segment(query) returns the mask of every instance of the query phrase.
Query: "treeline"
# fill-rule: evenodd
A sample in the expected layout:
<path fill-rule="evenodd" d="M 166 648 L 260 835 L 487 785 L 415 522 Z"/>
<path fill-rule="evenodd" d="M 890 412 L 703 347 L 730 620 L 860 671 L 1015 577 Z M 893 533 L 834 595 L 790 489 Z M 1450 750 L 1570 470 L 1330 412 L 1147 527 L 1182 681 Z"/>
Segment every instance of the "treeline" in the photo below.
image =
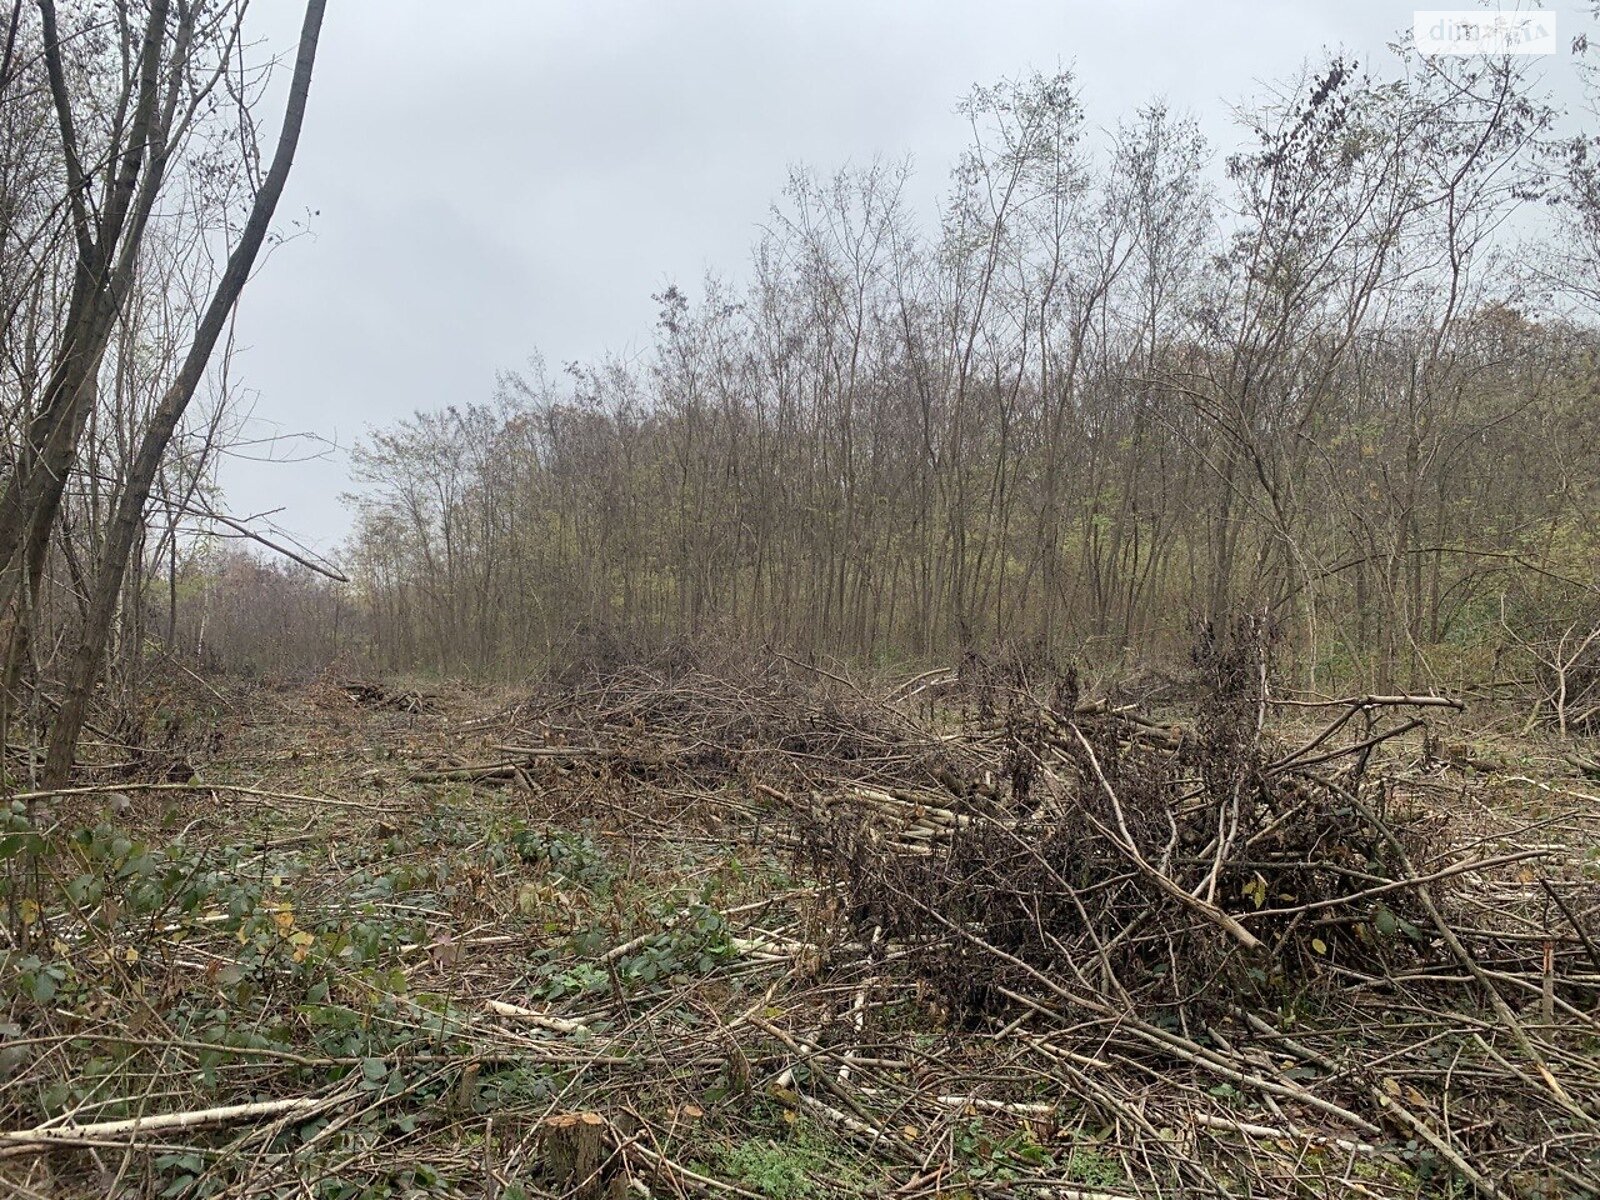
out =
<path fill-rule="evenodd" d="M 494 402 L 425 412 L 373 434 L 357 455 L 359 523 L 352 562 L 375 653 L 388 666 L 513 675 L 563 649 L 578 628 L 647 639 L 710 632 L 876 660 L 950 654 L 1001 639 L 1037 641 L 1058 651 L 1150 656 L 1187 642 L 1194 622 L 1248 609 L 1274 616 L 1305 676 L 1407 682 L 1443 671 L 1487 672 L 1500 632 L 1582 608 L 1594 579 L 1600 337 L 1566 304 L 1594 280 L 1596 229 L 1581 146 L 1555 140 L 1552 118 L 1506 64 L 1431 59 L 1379 80 L 1341 59 L 1242 117 L 1249 143 L 1214 184 L 1209 145 L 1192 120 L 1152 105 L 1103 138 L 1090 132 L 1071 76 L 1037 77 L 974 91 L 962 107 L 973 134 L 933 230 L 908 210 L 905 167 L 879 164 L 825 178 L 796 172 L 741 284 L 709 279 L 697 300 L 667 288 L 651 359 L 505 376 Z"/>
<path fill-rule="evenodd" d="M 185 563 L 181 574 L 164 589 L 170 623 L 162 632 L 161 641 L 179 660 L 204 670 L 243 679 L 303 680 L 335 666 L 364 667 L 370 662 L 371 643 L 363 612 L 344 587 L 297 564 L 224 545 L 208 544 Z"/>

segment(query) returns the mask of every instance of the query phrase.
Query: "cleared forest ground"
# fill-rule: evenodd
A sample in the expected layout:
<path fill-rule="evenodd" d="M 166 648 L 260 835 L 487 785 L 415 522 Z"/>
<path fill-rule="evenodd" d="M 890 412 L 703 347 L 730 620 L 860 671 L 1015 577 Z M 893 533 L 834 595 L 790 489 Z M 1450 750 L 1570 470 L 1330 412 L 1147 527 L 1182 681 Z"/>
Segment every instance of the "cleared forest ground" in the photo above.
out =
<path fill-rule="evenodd" d="M 195 755 L 120 767 L 110 746 L 81 793 L 18 801 L 5 838 L 12 916 L 0 1034 L 0 1185 L 16 1196 L 681 1197 L 1577 1196 L 1600 1193 L 1600 947 L 1600 790 L 1565 761 L 1571 747 L 1492 731 L 1484 714 L 1429 705 L 1271 706 L 1263 737 L 1251 732 L 1253 705 L 1213 698 L 1139 708 L 1018 669 L 942 671 L 881 687 L 776 660 L 596 668 L 514 695 L 327 679 L 308 689 L 218 692 L 219 734 Z M 71 846 L 34 861 L 25 853 L 45 830 Z"/>

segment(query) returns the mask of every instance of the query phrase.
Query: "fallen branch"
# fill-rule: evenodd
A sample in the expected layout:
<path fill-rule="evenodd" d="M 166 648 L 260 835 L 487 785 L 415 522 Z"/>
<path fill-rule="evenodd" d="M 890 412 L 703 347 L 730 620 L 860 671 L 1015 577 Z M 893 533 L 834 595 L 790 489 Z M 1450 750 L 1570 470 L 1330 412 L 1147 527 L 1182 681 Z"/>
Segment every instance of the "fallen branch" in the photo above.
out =
<path fill-rule="evenodd" d="M 43 1126 L 17 1131 L 0 1131 L 0 1154 L 36 1151 L 53 1146 L 95 1143 L 125 1140 L 135 1142 L 143 1135 L 206 1127 L 264 1117 L 282 1117 L 288 1115 L 313 1116 L 345 1102 L 350 1094 L 335 1097 L 313 1098 L 300 1097 L 162 1114 L 73 1126 Z"/>

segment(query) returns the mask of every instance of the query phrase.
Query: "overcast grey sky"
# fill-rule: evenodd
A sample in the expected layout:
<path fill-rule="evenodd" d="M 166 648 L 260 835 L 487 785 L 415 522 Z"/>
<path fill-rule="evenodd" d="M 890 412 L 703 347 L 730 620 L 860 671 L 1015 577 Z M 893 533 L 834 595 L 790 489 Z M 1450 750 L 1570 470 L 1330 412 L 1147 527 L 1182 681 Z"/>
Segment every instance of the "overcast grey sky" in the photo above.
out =
<path fill-rule="evenodd" d="M 551 365 L 646 347 L 656 312 L 650 295 L 675 280 L 694 296 L 707 269 L 737 276 L 792 163 L 827 170 L 879 156 L 913 155 L 918 174 L 915 196 L 929 217 L 967 132 L 953 106 L 973 83 L 1065 65 L 1077 72 L 1091 125 L 1106 128 L 1152 97 L 1195 114 L 1220 151 L 1231 146 L 1230 108 L 1328 49 L 1347 48 L 1367 66 L 1412 19 L 1412 6 L 1384 0 L 1137 0 L 1091 4 L 1067 0 L 336 0 L 329 8 L 301 150 L 279 212 L 281 224 L 314 208 L 314 234 L 279 248 L 243 297 L 235 371 L 254 392 L 255 434 L 312 432 L 348 445 L 368 428 L 428 407 L 488 399 L 497 370 L 518 367 L 537 349 Z M 343 449 L 320 461 L 268 464 L 235 457 L 222 470 L 231 512 L 244 514 L 285 506 L 275 521 L 322 551 L 334 552 L 349 525 L 338 496 L 349 486 Z M 289 48 L 301 13 L 296 0 L 255 0 L 259 32 Z M 1563 42 L 1580 19 L 1558 8 Z"/>

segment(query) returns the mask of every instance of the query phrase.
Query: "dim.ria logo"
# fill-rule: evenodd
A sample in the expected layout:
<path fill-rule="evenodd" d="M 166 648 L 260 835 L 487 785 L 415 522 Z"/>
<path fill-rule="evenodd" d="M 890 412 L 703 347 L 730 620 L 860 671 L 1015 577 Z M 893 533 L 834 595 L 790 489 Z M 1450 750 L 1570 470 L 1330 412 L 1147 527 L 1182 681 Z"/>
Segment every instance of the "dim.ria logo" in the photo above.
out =
<path fill-rule="evenodd" d="M 1466 10 L 1419 10 L 1414 13 L 1414 38 L 1417 49 L 1425 55 L 1508 55 L 1551 54 L 1557 51 L 1555 14 L 1544 10 L 1503 12 L 1470 9 Z"/>

